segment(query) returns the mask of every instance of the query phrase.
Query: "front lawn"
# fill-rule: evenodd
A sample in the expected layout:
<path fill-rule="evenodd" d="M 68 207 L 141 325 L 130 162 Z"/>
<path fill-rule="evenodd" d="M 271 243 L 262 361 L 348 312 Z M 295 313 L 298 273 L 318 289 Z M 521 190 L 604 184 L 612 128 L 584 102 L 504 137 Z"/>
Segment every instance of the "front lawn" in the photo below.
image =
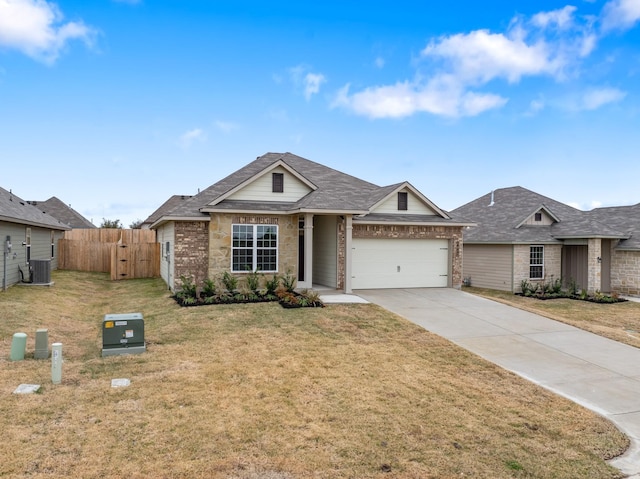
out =
<path fill-rule="evenodd" d="M 375 305 L 328 305 L 324 308 L 283 309 L 276 303 L 264 303 L 180 308 L 160 280 L 109 281 L 107 275 L 54 271 L 52 288 L 13 287 L 0 295 L 0 458 L 0 477 L 171 478 L 291 479 L 296 478 L 616 478 L 622 475 L 603 461 L 624 451 L 629 441 L 610 423 L 589 411 L 497 367 Z M 104 313 L 142 312 L 145 320 L 147 352 L 139 355 L 101 357 L 101 326 Z M 51 385 L 50 361 L 32 360 L 36 328 L 48 328 L 50 342 L 63 342 L 63 384 Z M 19 330 L 28 333 L 28 359 L 12 363 L 8 358 L 12 335 Z M 36 383 L 44 386 L 39 394 L 17 395 L 11 393 L 20 383 Z M 131 386 L 111 389 L 111 379 L 129 378 Z"/>

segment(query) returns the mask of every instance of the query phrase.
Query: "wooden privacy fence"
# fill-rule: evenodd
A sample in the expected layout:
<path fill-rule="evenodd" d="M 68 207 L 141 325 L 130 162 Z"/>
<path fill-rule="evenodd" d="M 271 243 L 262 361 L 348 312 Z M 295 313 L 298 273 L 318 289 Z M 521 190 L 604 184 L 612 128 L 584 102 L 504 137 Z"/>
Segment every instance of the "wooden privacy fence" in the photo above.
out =
<path fill-rule="evenodd" d="M 65 238 L 60 240 L 58 244 L 58 269 L 96 272 L 105 272 L 110 274 L 112 280 L 156 277 L 160 276 L 160 244 L 155 242 L 155 231 L 149 230 L 92 229 L 94 230 L 73 230 L 65 232 Z"/>

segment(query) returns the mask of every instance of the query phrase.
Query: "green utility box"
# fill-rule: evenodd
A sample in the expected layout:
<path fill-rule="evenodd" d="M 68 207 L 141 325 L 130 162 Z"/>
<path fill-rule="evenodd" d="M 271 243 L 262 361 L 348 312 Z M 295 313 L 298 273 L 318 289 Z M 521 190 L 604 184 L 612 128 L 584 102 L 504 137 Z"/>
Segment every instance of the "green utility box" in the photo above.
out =
<path fill-rule="evenodd" d="M 104 316 L 102 325 L 103 341 L 102 356 L 129 354 L 138 354 L 146 351 L 146 345 L 144 337 L 144 320 L 141 313 L 127 313 L 125 314 L 108 314 Z"/>

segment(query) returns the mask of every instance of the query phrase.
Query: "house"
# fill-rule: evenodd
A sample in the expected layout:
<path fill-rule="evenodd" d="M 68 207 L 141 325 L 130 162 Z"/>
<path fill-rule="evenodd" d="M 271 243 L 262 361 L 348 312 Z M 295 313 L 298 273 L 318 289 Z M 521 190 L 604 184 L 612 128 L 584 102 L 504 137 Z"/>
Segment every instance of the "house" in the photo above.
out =
<path fill-rule="evenodd" d="M 28 201 L 28 203 L 36 207 L 41 211 L 50 215 L 74 229 L 83 229 L 96 228 L 96 226 L 75 210 L 71 208 L 71 206 L 66 204 L 56 197 L 54 196 L 45 201 Z"/>
<path fill-rule="evenodd" d="M 590 293 L 600 292 L 636 295 L 640 294 L 640 205 L 597 209 L 590 211 L 582 211 L 521 187 L 510 187 L 493 191 L 456 209 L 451 213 L 473 220 L 477 225 L 464 231 L 464 276 L 474 286 L 515 292 L 519 292 L 521 281 L 548 282 L 560 278 L 566 288 L 574 284 Z"/>
<path fill-rule="evenodd" d="M 8 286 L 21 282 L 31 280 L 29 272 L 34 262 L 46 260 L 48 271 L 57 268 L 57 242 L 70 227 L 50 215 L 44 213 L 34 206 L 23 200 L 10 191 L 0 188 L 0 235 L 3 251 L 0 269 L 2 276 L 2 286 L 4 291 Z"/>
<path fill-rule="evenodd" d="M 462 279 L 462 229 L 472 223 L 458 220 L 438 207 L 408 182 L 381 187 L 290 153 L 267 153 L 192 197 L 179 201 L 177 206 L 158 215 L 150 227 L 157 231 L 157 238 L 162 246 L 161 274 L 171 289 L 175 289 L 181 276 L 190 277 L 199 284 L 206 278 L 212 279 L 226 271 L 241 276 L 251 271 L 295 275 L 298 287 L 309 288 L 319 285 L 349 292 L 355 289 L 403 287 L 460 287 Z"/>

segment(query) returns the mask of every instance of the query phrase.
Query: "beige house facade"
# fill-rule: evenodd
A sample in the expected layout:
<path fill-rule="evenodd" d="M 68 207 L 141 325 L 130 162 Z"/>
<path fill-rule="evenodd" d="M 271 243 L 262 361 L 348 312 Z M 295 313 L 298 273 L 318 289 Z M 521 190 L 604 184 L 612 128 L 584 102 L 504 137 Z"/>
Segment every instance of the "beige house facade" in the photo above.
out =
<path fill-rule="evenodd" d="M 294 275 L 299 288 L 323 287 L 348 292 L 358 289 L 405 287 L 460 287 L 462 282 L 462 230 L 473 223 L 460 220 L 439 208 L 408 182 L 381 187 L 290 153 L 268 153 L 192 197 L 186 197 L 171 209 L 154 213 L 149 223 L 162 246 L 161 274 L 172 290 L 180 287 L 180 277 L 190 278 L 198 284 L 228 272 L 240 278 L 255 271 L 269 275 Z"/>

